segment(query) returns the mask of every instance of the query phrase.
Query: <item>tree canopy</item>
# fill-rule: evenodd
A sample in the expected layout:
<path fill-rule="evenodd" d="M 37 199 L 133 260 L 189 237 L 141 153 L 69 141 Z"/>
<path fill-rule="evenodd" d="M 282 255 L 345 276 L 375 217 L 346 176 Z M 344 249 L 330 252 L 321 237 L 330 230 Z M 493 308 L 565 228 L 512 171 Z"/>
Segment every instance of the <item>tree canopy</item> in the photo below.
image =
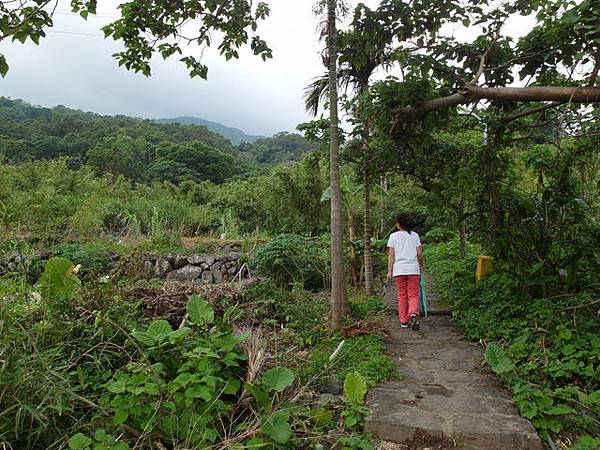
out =
<path fill-rule="evenodd" d="M 113 54 L 119 65 L 147 76 L 151 74 L 150 60 L 156 53 L 164 58 L 177 57 L 187 68 L 191 77 L 207 78 L 208 68 L 199 57 L 188 51 L 187 44 L 195 44 L 205 48 L 215 44 L 220 54 L 226 59 L 238 58 L 240 48 L 248 44 L 254 54 L 260 56 L 263 60 L 272 57 L 272 52 L 265 41 L 256 33 L 259 22 L 268 16 L 269 8 L 265 2 L 254 3 L 250 0 L 233 0 L 229 1 L 209 0 L 178 2 L 163 0 L 131 0 L 120 3 L 119 10 L 120 18 L 102 28 L 105 37 L 120 41 L 126 49 Z M 0 42 L 6 39 L 23 43 L 29 40 L 37 44 L 45 37 L 47 29 L 53 27 L 53 18 L 57 5 L 56 0 L 29 0 L 14 2 L 0 2 Z M 71 11 L 78 14 L 84 19 L 97 13 L 98 0 L 70 0 Z M 5 76 L 9 68 L 5 57 L 0 53 L 0 75 Z"/>

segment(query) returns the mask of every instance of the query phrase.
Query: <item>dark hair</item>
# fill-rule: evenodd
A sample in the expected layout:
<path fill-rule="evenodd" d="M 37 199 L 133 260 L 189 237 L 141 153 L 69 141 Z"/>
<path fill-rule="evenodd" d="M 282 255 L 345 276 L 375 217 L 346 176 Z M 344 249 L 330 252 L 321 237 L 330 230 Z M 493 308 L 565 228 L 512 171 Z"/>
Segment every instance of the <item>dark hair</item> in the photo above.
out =
<path fill-rule="evenodd" d="M 410 234 L 413 228 L 413 223 L 412 218 L 407 214 L 403 213 L 396 215 L 396 222 L 402 229 L 406 231 Z"/>

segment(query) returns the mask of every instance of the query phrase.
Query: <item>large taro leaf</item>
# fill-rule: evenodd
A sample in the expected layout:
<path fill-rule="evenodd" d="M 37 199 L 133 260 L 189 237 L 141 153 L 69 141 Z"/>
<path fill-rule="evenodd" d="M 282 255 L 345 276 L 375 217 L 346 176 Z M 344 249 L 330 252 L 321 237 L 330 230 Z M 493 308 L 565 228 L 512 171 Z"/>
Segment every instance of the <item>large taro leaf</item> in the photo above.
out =
<path fill-rule="evenodd" d="M 497 374 L 501 374 L 505 373 L 510 372 L 516 368 L 514 363 L 507 354 L 504 349 L 497 344 L 492 343 L 488 345 L 486 350 L 485 355 L 486 360 L 490 365 L 493 371 Z"/>
<path fill-rule="evenodd" d="M 294 380 L 294 374 L 290 369 L 282 367 L 276 367 L 267 371 L 262 377 L 261 381 L 263 386 L 270 390 L 281 392 L 288 387 L 291 386 Z"/>
<path fill-rule="evenodd" d="M 189 299 L 186 307 L 190 320 L 195 324 L 201 326 L 208 325 L 214 321 L 214 310 L 208 302 L 197 295 L 192 295 Z"/>

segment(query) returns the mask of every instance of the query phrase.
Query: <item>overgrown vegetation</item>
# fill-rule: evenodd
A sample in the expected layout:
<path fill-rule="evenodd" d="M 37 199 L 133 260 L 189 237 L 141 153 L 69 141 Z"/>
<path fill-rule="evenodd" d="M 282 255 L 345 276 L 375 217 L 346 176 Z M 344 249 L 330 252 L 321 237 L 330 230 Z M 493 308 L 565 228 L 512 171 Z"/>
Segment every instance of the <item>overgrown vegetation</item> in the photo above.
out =
<path fill-rule="evenodd" d="M 465 259 L 459 259 L 457 252 L 457 242 L 428 247 L 426 258 L 436 280 L 436 285 L 444 300 L 453 306 L 454 317 L 469 337 L 482 341 L 486 348 L 486 358 L 492 369 L 511 390 L 521 415 L 531 420 L 540 432 L 554 437 L 569 447 L 577 442 L 573 448 L 590 449 L 597 447 L 600 427 L 600 324 L 597 299 L 599 293 L 597 284 L 586 285 L 578 292 L 552 293 L 547 297 L 532 294 L 539 293 L 538 282 L 547 280 L 539 275 L 532 274 L 525 280 L 520 279 L 511 271 L 499 264 L 494 271 L 479 282 L 474 281 L 474 270 L 477 251 L 472 246 Z"/>
<path fill-rule="evenodd" d="M 223 302 L 216 308 L 197 295 L 190 296 L 183 321 L 177 328 L 165 320 L 146 316 L 147 310 L 107 273 L 102 248 L 71 243 L 51 246 L 52 257 L 33 286 L 27 282 L 27 272 L 5 272 L 0 290 L 1 349 L 4 363 L 0 369 L 1 398 L 0 442 L 21 449 L 54 448 L 120 450 L 161 446 L 204 448 L 304 448 L 305 443 L 324 439 L 354 448 L 372 449 L 370 442 L 361 435 L 366 385 L 393 375 L 393 365 L 376 336 L 361 336 L 347 340 L 345 349 L 331 362 L 327 357 L 343 337 L 327 334 L 328 303 L 323 293 L 309 293 L 296 284 L 292 290 L 279 288 L 270 281 L 251 285 L 245 293 L 245 305 Z M 344 402 L 322 404 L 306 396 L 335 373 L 343 381 Z M 297 346 L 309 355 L 312 362 L 307 367 L 285 349 Z M 65 256 L 73 257 L 89 266 L 75 267 Z M 270 348 L 282 352 L 269 358 Z M 78 278 L 84 272 L 86 283 Z M 360 318 L 372 317 L 365 312 Z"/>

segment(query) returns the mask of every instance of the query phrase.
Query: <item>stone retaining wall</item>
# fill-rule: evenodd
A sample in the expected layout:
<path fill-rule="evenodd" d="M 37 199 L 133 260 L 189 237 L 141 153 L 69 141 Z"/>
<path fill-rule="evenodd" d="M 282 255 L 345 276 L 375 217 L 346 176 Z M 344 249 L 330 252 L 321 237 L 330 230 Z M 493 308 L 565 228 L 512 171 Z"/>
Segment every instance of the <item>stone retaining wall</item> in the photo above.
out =
<path fill-rule="evenodd" d="M 179 255 L 169 254 L 161 256 L 150 257 L 144 261 L 144 267 L 148 275 L 165 279 L 190 282 L 194 282 L 202 284 L 215 283 L 232 280 L 240 270 L 242 265 L 239 250 L 233 249 L 225 255 Z"/>

